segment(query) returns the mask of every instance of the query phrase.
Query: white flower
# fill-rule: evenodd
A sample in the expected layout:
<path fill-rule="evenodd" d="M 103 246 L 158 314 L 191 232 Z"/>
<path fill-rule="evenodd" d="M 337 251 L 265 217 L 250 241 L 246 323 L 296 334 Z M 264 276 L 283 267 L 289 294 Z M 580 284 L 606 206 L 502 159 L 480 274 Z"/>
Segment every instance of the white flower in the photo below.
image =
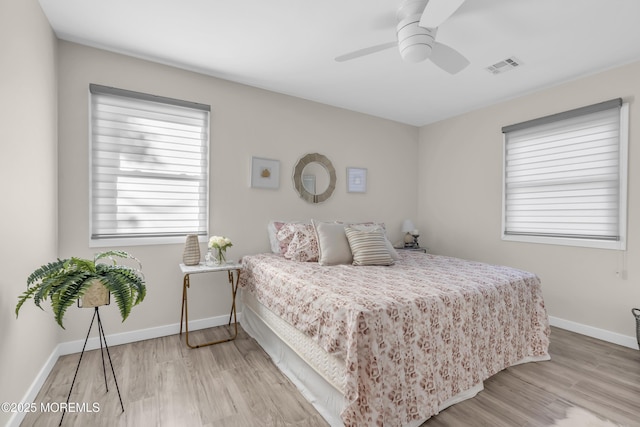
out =
<path fill-rule="evenodd" d="M 210 248 L 214 248 L 222 250 L 226 250 L 227 248 L 232 246 L 232 243 L 230 239 L 226 237 L 222 236 L 211 236 L 208 243 L 208 247 Z"/>

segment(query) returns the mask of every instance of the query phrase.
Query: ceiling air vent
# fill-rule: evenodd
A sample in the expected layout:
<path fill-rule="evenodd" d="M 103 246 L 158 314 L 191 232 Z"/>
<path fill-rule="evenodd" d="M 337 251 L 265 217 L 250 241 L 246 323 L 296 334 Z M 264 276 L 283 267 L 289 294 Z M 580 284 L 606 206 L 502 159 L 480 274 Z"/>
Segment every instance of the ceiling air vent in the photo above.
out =
<path fill-rule="evenodd" d="M 486 70 L 493 74 L 500 74 L 522 65 L 522 61 L 513 56 L 506 59 L 496 63 L 486 68 Z"/>

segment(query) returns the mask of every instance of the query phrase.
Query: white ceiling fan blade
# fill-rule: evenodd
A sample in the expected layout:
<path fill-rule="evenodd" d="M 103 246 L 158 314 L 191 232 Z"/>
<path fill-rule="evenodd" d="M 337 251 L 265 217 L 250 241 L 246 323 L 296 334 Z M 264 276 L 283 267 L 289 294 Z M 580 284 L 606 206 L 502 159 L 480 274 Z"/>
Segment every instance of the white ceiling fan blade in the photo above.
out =
<path fill-rule="evenodd" d="M 394 47 L 397 47 L 397 40 L 392 42 L 385 43 L 383 44 L 377 45 L 362 49 L 342 55 L 335 58 L 335 61 L 342 62 L 354 59 L 374 53 Z"/>
<path fill-rule="evenodd" d="M 419 25 L 425 28 L 436 28 L 449 18 L 462 4 L 466 0 L 429 0 L 422 14 Z"/>
<path fill-rule="evenodd" d="M 468 66 L 470 62 L 460 53 L 454 49 L 448 46 L 435 41 L 432 52 L 429 58 L 435 65 L 448 72 L 451 74 L 456 74 Z"/>

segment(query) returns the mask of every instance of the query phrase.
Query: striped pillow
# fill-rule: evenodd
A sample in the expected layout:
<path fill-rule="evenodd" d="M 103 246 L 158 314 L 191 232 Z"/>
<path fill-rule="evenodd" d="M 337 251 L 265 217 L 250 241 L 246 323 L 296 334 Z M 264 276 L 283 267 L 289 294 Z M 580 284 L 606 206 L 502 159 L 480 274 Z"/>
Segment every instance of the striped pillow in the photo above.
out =
<path fill-rule="evenodd" d="M 390 255 L 386 245 L 386 238 L 383 230 L 378 228 L 374 229 L 361 230 L 348 226 L 346 226 L 345 231 L 353 256 L 353 265 L 363 266 L 370 265 L 391 265 L 395 262 Z"/>

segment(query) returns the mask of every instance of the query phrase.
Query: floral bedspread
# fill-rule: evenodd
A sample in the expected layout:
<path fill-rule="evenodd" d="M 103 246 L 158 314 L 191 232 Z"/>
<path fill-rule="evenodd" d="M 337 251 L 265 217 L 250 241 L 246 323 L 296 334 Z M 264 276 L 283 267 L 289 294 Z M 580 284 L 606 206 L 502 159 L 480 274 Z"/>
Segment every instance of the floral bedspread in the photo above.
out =
<path fill-rule="evenodd" d="M 255 295 L 259 301 L 298 329 L 309 335 L 325 350 L 343 357 L 347 366 L 346 403 L 341 416 L 346 426 L 400 426 L 435 415 L 443 402 L 506 368 L 526 359 L 548 357 L 549 327 L 539 279 L 531 273 L 507 267 L 400 250 L 401 259 L 392 266 L 322 266 L 316 263 L 291 261 L 270 253 L 244 257 L 239 286 Z"/>

